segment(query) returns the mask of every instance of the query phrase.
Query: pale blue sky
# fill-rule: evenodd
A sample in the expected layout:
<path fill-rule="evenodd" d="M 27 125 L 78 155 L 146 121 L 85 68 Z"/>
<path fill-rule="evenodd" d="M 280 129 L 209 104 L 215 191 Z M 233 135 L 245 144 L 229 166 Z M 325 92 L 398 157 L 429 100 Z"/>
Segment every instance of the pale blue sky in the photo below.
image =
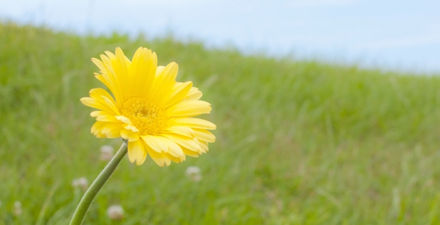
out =
<path fill-rule="evenodd" d="M 329 62 L 353 63 L 384 68 L 423 72 L 440 72 L 440 1 L 436 0 L 308 0 L 275 1 L 249 0 L 236 1 L 228 0 L 128 0 L 124 1 L 106 0 L 80 0 L 74 1 L 40 0 L 22 0 L 12 1 L 0 0 L 0 18 L 46 25 L 57 29 L 72 30 L 81 33 L 91 31 L 95 33 L 106 33 L 116 30 L 133 34 L 143 32 L 150 36 L 160 35 L 171 30 L 178 36 L 183 38 L 192 37 L 204 41 L 209 45 L 218 46 L 232 44 L 247 52 L 263 50 L 276 55 L 291 53 L 300 58 L 318 58 Z"/>

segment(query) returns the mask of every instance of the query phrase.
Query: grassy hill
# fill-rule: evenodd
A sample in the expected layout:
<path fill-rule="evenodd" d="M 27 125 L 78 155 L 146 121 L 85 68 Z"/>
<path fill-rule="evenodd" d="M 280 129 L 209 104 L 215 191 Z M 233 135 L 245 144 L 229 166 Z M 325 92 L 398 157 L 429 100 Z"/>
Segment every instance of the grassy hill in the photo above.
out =
<path fill-rule="evenodd" d="M 319 63 L 270 58 L 263 55 L 246 56 L 233 49 L 208 49 L 200 42 L 183 43 L 170 37 L 151 39 L 142 36 L 135 39 L 119 34 L 108 36 L 82 36 L 29 26 L 20 26 L 9 23 L 0 24 L 0 224 L 67 224 L 83 192 L 72 187 L 72 180 L 84 176 L 91 182 L 105 165 L 99 158 L 101 145 L 120 146 L 121 140 L 96 139 L 89 131 L 94 119 L 89 116 L 91 110 L 80 103 L 79 99 L 86 96 L 91 88 L 103 86 L 92 75 L 98 70 L 90 60 L 107 50 L 114 51 L 115 47 L 121 47 L 130 58 L 139 46 L 151 48 L 158 54 L 159 64 L 164 65 L 171 61 L 177 62 L 180 68 L 178 81 L 192 80 L 204 93 L 203 99 L 212 103 L 213 111 L 207 118 L 217 124 L 217 142 L 210 146 L 210 152 L 197 159 L 190 158 L 183 163 L 160 169 L 150 158 L 141 166 L 136 166 L 124 160 L 97 198 L 88 214 L 86 224 L 336 224 L 440 224 L 440 77 L 402 74 Z M 107 207 L 114 204 L 122 205 L 126 213 L 123 221 L 111 221 L 106 214 Z M 203 179 L 197 183 L 184 177 L 187 166 L 197 166 L 201 168 Z M 18 216 L 14 212 L 14 201 L 22 202 L 22 213 Z"/>

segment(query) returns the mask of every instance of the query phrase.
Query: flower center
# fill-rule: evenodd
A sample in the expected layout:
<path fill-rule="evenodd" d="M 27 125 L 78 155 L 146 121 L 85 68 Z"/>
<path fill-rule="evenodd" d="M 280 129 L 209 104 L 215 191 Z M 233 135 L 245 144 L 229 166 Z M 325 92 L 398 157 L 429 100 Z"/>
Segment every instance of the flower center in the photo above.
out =
<path fill-rule="evenodd" d="M 125 117 L 129 118 L 135 127 L 139 130 L 142 135 L 148 134 L 151 135 L 155 135 L 159 134 L 162 130 L 166 128 L 168 118 L 166 116 L 165 111 L 159 108 L 147 100 L 140 98 L 133 98 L 123 103 L 121 112 Z"/>

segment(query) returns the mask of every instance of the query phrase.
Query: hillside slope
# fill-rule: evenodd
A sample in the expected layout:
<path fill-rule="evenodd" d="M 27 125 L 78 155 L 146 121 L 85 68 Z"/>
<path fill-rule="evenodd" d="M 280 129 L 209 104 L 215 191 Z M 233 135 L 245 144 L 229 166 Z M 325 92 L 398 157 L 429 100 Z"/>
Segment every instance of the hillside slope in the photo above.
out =
<path fill-rule="evenodd" d="M 89 60 L 107 50 L 114 51 L 115 47 L 121 47 L 130 58 L 139 45 L 157 52 L 160 66 L 172 61 L 179 63 L 179 81 L 192 80 L 204 93 L 203 99 L 212 103 L 214 112 L 206 117 L 217 124 L 217 142 L 211 145 L 209 154 L 164 168 L 159 168 L 149 159 L 139 167 L 124 161 L 96 199 L 88 215 L 86 224 L 114 224 L 106 217 L 106 209 L 113 204 L 120 204 L 127 212 L 122 224 L 413 224 L 439 224 L 440 198 L 439 130 L 440 118 L 440 80 L 438 76 L 418 76 L 332 65 L 321 63 L 269 58 L 263 55 L 246 56 L 233 49 L 208 49 L 200 42 L 183 43 L 170 37 L 151 40 L 142 36 L 132 41 L 126 35 L 115 34 L 111 36 L 83 36 L 3 22 L 0 26 L 0 187 L 0 224 L 66 224 L 83 192 L 71 187 L 72 179 L 84 176 L 91 182 L 105 165 L 99 158 L 99 147 L 106 144 L 119 148 L 120 140 L 96 139 L 89 131 L 94 119 L 89 117 L 90 109 L 80 104 L 79 99 L 87 95 L 91 88 L 103 86 L 92 75 L 98 70 Z M 195 184 L 184 176 L 186 168 L 194 165 L 201 168 L 203 179 Z M 14 214 L 13 206 L 15 201 L 21 201 L 23 213 L 19 215 Z"/>

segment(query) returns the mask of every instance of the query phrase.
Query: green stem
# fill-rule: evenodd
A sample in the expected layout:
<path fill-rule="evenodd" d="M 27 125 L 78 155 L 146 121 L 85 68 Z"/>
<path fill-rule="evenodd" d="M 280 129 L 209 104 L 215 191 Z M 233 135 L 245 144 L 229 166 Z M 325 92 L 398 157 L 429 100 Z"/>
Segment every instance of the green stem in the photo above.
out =
<path fill-rule="evenodd" d="M 81 225 L 90 206 L 94 199 L 97 194 L 113 173 L 122 159 L 123 159 L 127 152 L 127 145 L 124 141 L 120 148 L 110 162 L 98 176 L 88 189 L 84 195 L 76 209 L 72 219 L 69 225 Z"/>

